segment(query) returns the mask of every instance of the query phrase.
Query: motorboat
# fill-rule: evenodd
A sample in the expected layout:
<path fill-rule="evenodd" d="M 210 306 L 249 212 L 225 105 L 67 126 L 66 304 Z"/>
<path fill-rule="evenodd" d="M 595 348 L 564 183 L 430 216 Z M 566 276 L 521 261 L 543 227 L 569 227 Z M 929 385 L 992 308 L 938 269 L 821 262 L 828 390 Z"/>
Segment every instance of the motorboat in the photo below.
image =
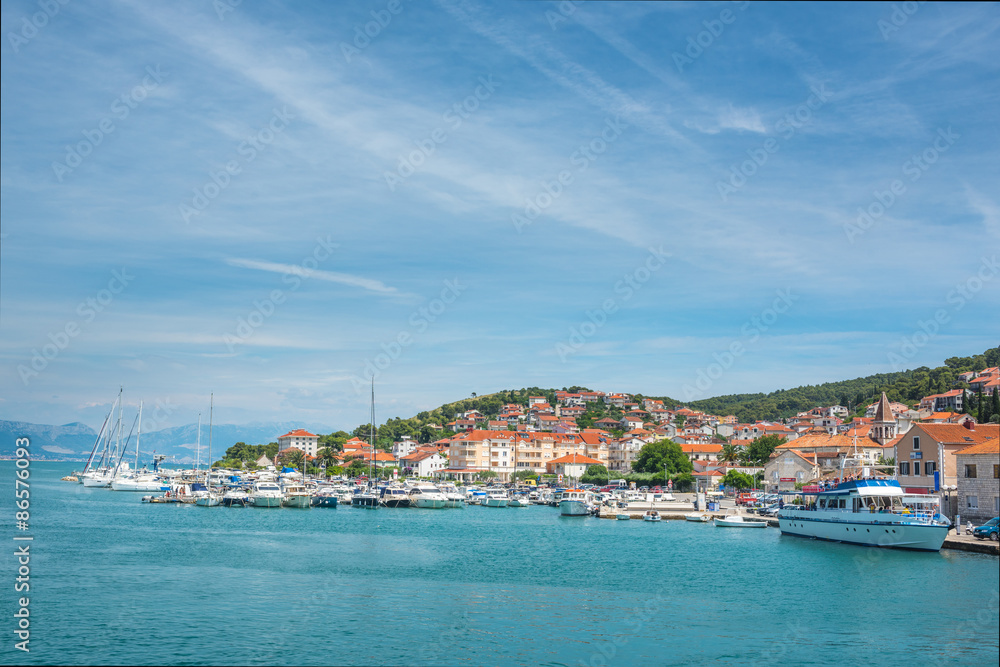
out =
<path fill-rule="evenodd" d="M 338 504 L 339 498 L 336 490 L 329 488 L 322 488 L 312 495 L 311 502 L 312 506 L 317 507 L 332 508 L 336 508 Z"/>
<path fill-rule="evenodd" d="M 657 522 L 662 520 L 658 511 L 652 510 L 647 510 L 643 516 L 643 521 Z"/>
<path fill-rule="evenodd" d="M 253 486 L 250 494 L 250 498 L 254 507 L 261 507 L 268 508 L 281 506 L 283 499 L 283 495 L 281 487 L 276 481 L 264 480 L 259 479 Z"/>
<path fill-rule="evenodd" d="M 707 512 L 693 512 L 685 515 L 685 520 L 695 522 L 707 522 L 711 520 L 711 515 Z"/>
<path fill-rule="evenodd" d="M 158 476 L 151 473 L 146 473 L 123 477 L 118 477 L 111 480 L 110 485 L 111 489 L 117 491 L 147 492 L 152 491 L 165 491 L 169 489 L 169 485 L 165 484 Z"/>
<path fill-rule="evenodd" d="M 354 490 L 351 502 L 352 506 L 370 509 L 375 509 L 379 507 L 379 496 L 376 489 L 370 486 L 364 487 L 357 486 Z"/>
<path fill-rule="evenodd" d="M 758 528 L 763 528 L 767 527 L 767 522 L 758 520 L 746 519 L 737 513 L 735 509 L 730 509 L 724 517 L 718 517 L 714 519 L 714 526 L 719 527 Z"/>
<path fill-rule="evenodd" d="M 282 507 L 302 509 L 307 509 L 311 508 L 311 494 L 302 483 L 294 482 L 285 484 L 282 491 L 283 492 Z"/>
<path fill-rule="evenodd" d="M 510 499 L 504 491 L 500 490 L 490 490 L 482 504 L 485 507 L 504 508 L 509 507 Z"/>
<path fill-rule="evenodd" d="M 446 506 L 451 508 L 464 507 L 466 500 L 465 495 L 451 482 L 446 482 L 438 484 L 439 490 L 446 496 Z"/>
<path fill-rule="evenodd" d="M 531 505 L 531 503 L 527 495 L 521 494 L 517 494 L 509 500 L 508 507 L 517 508 L 523 507 L 527 507 Z"/>
<path fill-rule="evenodd" d="M 400 486 L 388 486 L 381 489 L 380 498 L 380 502 L 384 507 L 393 508 L 406 508 L 410 507 L 411 502 L 406 489 Z"/>
<path fill-rule="evenodd" d="M 409 491 L 410 505 L 413 507 L 423 509 L 442 509 L 447 506 L 448 498 L 437 487 L 428 482 L 415 482 L 410 485 Z"/>
<path fill-rule="evenodd" d="M 580 489 L 569 489 L 562 492 L 558 505 L 562 516 L 587 516 L 591 514 L 591 493 Z"/>
<path fill-rule="evenodd" d="M 222 506 L 233 507 L 235 506 L 244 507 L 251 503 L 246 490 L 239 488 L 232 488 L 224 492 L 221 499 Z"/>
<path fill-rule="evenodd" d="M 930 551 L 939 551 L 948 533 L 951 523 L 940 511 L 940 499 L 933 495 L 904 493 L 897 480 L 885 478 L 868 479 L 862 478 L 839 483 L 834 488 L 813 493 L 796 492 L 806 502 L 786 504 L 777 512 L 781 534 L 871 546 Z"/>

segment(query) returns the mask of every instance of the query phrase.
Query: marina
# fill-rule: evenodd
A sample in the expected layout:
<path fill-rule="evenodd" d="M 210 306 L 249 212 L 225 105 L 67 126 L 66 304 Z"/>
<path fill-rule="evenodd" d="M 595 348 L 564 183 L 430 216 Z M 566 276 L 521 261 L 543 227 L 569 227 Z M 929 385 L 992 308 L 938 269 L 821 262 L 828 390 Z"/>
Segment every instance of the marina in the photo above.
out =
<path fill-rule="evenodd" d="M 691 664 L 719 660 L 815 663 L 816 654 L 849 642 L 854 660 L 875 665 L 900 663 L 916 651 L 927 660 L 959 664 L 990 664 L 996 661 L 997 604 L 994 593 L 1000 586 L 996 557 L 943 550 L 939 553 L 876 549 L 784 536 L 777 530 L 723 530 L 666 516 L 659 523 L 560 517 L 557 509 L 540 505 L 521 511 L 476 508 L 454 511 L 316 509 L 312 511 L 233 509 L 207 512 L 186 504 L 154 509 L 130 495 L 59 481 L 72 470 L 72 464 L 36 463 L 32 469 L 40 540 L 45 539 L 45 557 L 36 564 L 46 583 L 33 592 L 41 613 L 34 627 L 47 641 L 32 646 L 32 661 L 81 663 L 200 664 L 488 664 L 589 663 L 614 649 L 616 664 Z M 433 612 L 418 615 L 365 643 L 356 640 L 369 620 L 426 604 L 431 590 L 434 596 Z M 937 627 L 934 634 L 906 621 L 927 580 L 936 582 Z M 862 610 L 877 604 L 882 621 L 896 626 L 896 641 L 887 644 Z M 827 608 L 812 601 L 847 595 L 856 602 L 832 623 Z M 225 634 L 201 631 L 237 610 L 241 622 L 227 624 Z M 729 592 L 735 586 L 745 591 L 737 620 Z M 967 610 L 983 609 L 982 623 Z M 794 619 L 775 610 L 796 609 Z M 112 592 L 123 589 L 136 591 L 126 597 Z M 684 643 L 666 638 L 684 633 Z M 887 596 L 884 581 L 894 582 Z"/>

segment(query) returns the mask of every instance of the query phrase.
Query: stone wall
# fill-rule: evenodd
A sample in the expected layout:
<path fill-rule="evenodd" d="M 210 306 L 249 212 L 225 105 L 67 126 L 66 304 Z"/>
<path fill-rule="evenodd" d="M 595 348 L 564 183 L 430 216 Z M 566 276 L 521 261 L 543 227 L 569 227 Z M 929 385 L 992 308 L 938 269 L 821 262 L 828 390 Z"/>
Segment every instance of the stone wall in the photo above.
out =
<path fill-rule="evenodd" d="M 960 515 L 963 523 L 971 520 L 976 526 L 998 515 L 997 510 L 997 499 L 1000 495 L 1000 479 L 995 477 L 994 466 L 1000 464 L 997 454 L 978 454 L 976 455 L 961 455 L 957 457 L 958 467 L 957 494 L 958 498 L 956 513 Z M 974 464 L 977 468 L 977 478 L 965 478 L 965 468 L 966 464 Z M 971 495 L 978 497 L 978 509 L 968 509 L 966 498 Z"/>

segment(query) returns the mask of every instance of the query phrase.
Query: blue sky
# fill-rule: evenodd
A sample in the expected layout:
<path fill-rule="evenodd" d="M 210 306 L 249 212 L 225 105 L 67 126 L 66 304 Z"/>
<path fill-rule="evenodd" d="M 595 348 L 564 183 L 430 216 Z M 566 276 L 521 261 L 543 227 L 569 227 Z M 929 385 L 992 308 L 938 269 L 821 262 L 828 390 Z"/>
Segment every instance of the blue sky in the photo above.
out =
<path fill-rule="evenodd" d="M 367 379 L 375 369 L 380 418 L 410 415 L 452 400 L 505 388 L 578 385 L 687 399 L 781 388 L 927 365 L 997 345 L 1000 300 L 997 118 L 1000 14 L 995 5 L 941 4 L 902 5 L 402 2 L 73 2 L 65 3 L 6 2 L 2 11 L 2 256 L 0 294 L 1 417 L 36 423 L 99 422 L 121 384 L 129 402 L 164 405 L 154 427 L 194 422 L 214 391 L 217 421 L 297 420 L 331 428 L 352 427 L 368 419 Z"/>

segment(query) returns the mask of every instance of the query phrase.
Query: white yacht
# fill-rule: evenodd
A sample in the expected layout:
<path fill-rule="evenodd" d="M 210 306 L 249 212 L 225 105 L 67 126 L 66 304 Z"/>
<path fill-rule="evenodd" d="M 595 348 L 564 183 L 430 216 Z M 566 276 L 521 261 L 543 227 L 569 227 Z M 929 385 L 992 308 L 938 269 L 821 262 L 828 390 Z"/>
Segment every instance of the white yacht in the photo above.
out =
<path fill-rule="evenodd" d="M 423 509 L 439 509 L 447 507 L 448 498 L 437 487 L 428 482 L 416 482 L 411 484 L 409 490 L 410 506 Z"/>
<path fill-rule="evenodd" d="M 590 504 L 591 502 L 591 494 L 586 491 L 578 489 L 568 489 L 563 492 L 559 502 L 560 512 L 562 516 L 588 516 L 591 512 Z"/>
<path fill-rule="evenodd" d="M 447 498 L 446 507 L 464 507 L 466 500 L 465 496 L 456 486 L 453 482 L 446 482 L 438 484 L 439 489 Z"/>
<path fill-rule="evenodd" d="M 250 498 L 254 507 L 280 507 L 283 500 L 283 494 L 280 485 L 276 482 L 272 480 L 258 480 L 254 485 L 250 494 Z"/>
<path fill-rule="evenodd" d="M 865 479 L 844 481 L 831 489 L 810 494 L 800 494 L 808 504 L 786 504 L 778 513 L 780 531 L 784 534 L 856 544 L 930 551 L 939 551 L 950 529 L 950 521 L 940 513 L 940 499 L 936 496 L 904 493 L 896 479 Z"/>
<path fill-rule="evenodd" d="M 110 484 L 111 489 L 117 491 L 141 491 L 145 492 L 156 491 L 165 491 L 169 490 L 169 485 L 159 478 L 159 476 L 152 473 L 140 473 L 134 475 L 118 477 L 112 480 Z"/>
<path fill-rule="evenodd" d="M 504 508 L 508 507 L 510 500 L 507 494 L 502 490 L 495 490 L 497 489 L 489 491 L 486 497 L 482 502 L 482 505 L 486 507 L 491 507 Z"/>

